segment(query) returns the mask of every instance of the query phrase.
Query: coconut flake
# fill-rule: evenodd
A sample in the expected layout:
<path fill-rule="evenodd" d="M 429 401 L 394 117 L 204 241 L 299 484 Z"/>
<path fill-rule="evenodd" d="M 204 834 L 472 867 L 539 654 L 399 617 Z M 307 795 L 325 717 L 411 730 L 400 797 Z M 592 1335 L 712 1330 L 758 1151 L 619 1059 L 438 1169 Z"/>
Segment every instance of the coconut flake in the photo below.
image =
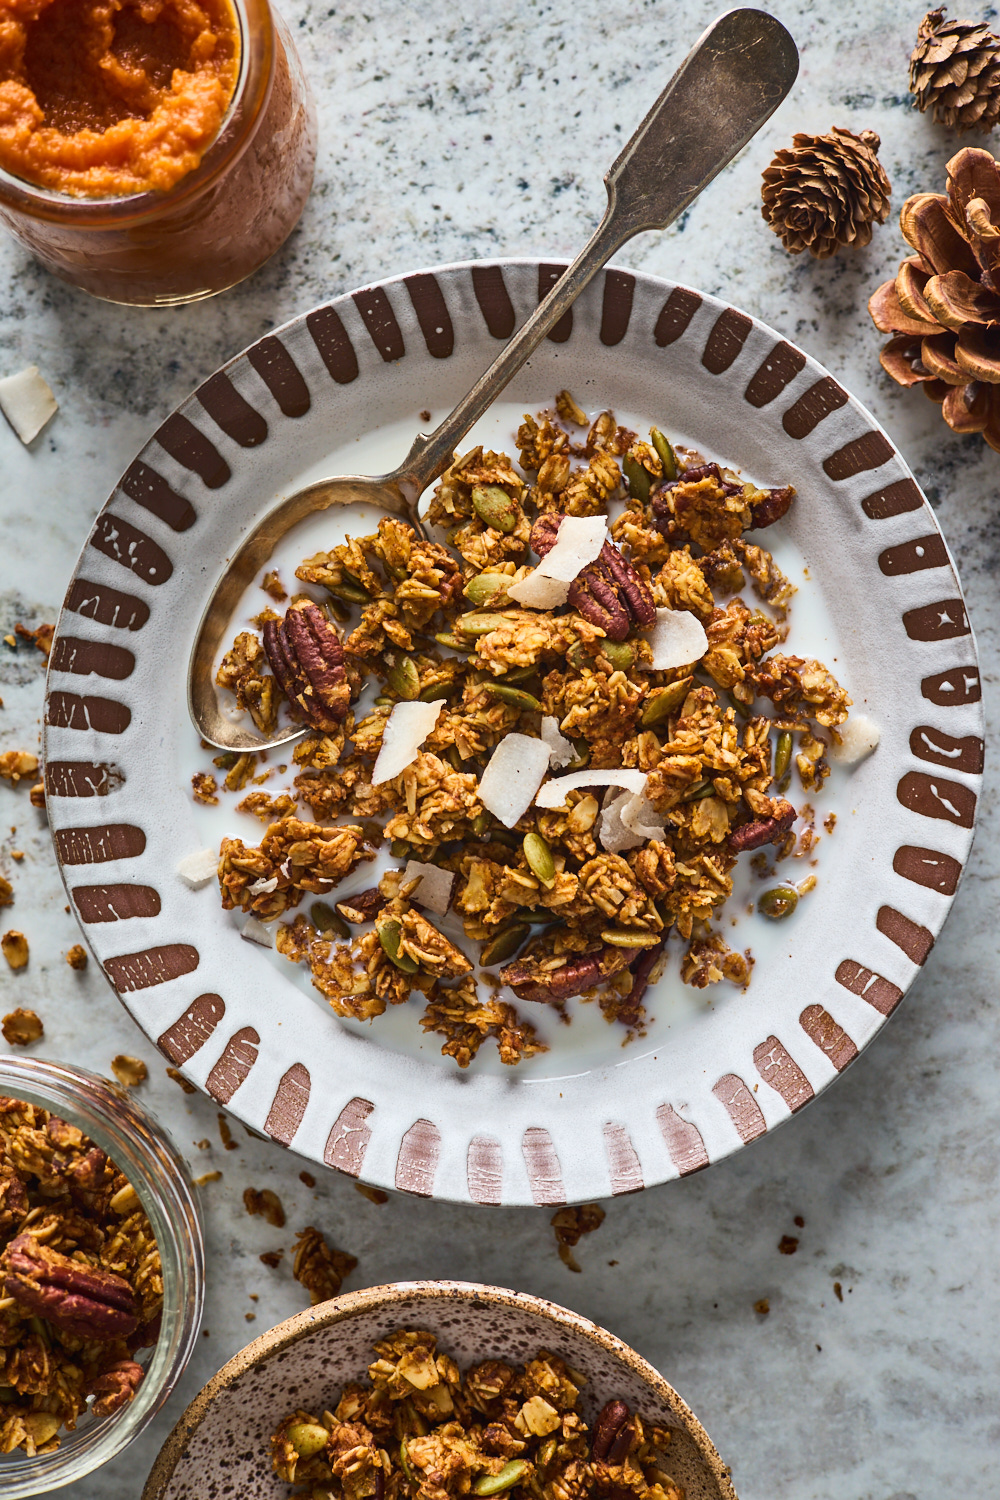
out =
<path fill-rule="evenodd" d="M 0 408 L 23 444 L 28 445 L 41 431 L 58 409 L 58 404 L 51 389 L 34 364 L 15 374 L 0 380 Z"/>
<path fill-rule="evenodd" d="M 383 733 L 382 744 L 372 774 L 372 786 L 392 780 L 410 765 L 416 757 L 423 742 L 433 730 L 444 704 L 442 699 L 432 703 L 423 703 L 418 701 L 400 702 L 394 705 Z"/>
<path fill-rule="evenodd" d="M 603 515 L 586 517 L 563 517 L 555 543 L 530 575 L 508 588 L 508 595 L 519 603 L 542 609 L 554 608 L 566 602 L 570 584 L 582 570 L 598 557 L 607 538 L 607 522 Z"/>
<path fill-rule="evenodd" d="M 241 929 L 241 938 L 267 948 L 273 948 L 273 936 L 271 931 L 252 914 Z"/>
<path fill-rule="evenodd" d="M 607 852 L 616 853 L 641 846 L 645 842 L 644 838 L 625 826 L 622 817 L 624 809 L 633 799 L 633 794 L 626 789 L 607 804 L 601 814 L 598 836 L 602 846 Z"/>
<path fill-rule="evenodd" d="M 420 905 L 442 916 L 448 912 L 455 874 L 432 864 L 410 860 L 404 869 L 401 886 L 405 886 L 412 881 L 419 880 L 419 884 L 410 897 Z"/>
<path fill-rule="evenodd" d="M 622 809 L 620 815 L 624 827 L 638 835 L 642 840 L 661 839 L 665 836 L 665 827 L 654 806 L 642 792 L 631 797 Z"/>
<path fill-rule="evenodd" d="M 549 746 L 550 752 L 549 761 L 551 766 L 561 768 L 567 765 L 574 757 L 576 752 L 573 743 L 561 734 L 558 727 L 558 719 L 553 716 L 543 716 L 541 723 L 541 738 Z"/>
<path fill-rule="evenodd" d="M 509 733 L 496 747 L 479 783 L 479 796 L 485 807 L 508 828 L 513 827 L 531 804 L 549 767 L 550 748 L 544 740 L 516 733 Z"/>
<path fill-rule="evenodd" d="M 273 876 L 268 879 L 259 879 L 251 884 L 248 888 L 249 894 L 254 896 L 273 892 L 277 888 L 278 880 L 278 876 Z"/>
<path fill-rule="evenodd" d="M 543 808 L 555 808 L 564 805 L 567 792 L 583 787 L 621 786 L 634 795 L 641 793 L 646 786 L 646 774 L 639 769 L 614 768 L 605 770 L 585 770 L 553 779 L 544 785 L 535 798 L 536 805 Z"/>
<path fill-rule="evenodd" d="M 219 852 L 212 849 L 204 849 L 185 856 L 176 867 L 176 872 L 184 882 L 193 889 L 201 889 L 216 877 L 219 863 Z"/>
<path fill-rule="evenodd" d="M 850 717 L 837 731 L 840 743 L 834 740 L 830 747 L 830 759 L 845 765 L 856 765 L 873 752 L 879 743 L 881 732 L 879 727 L 869 716 L 858 714 Z"/>
<path fill-rule="evenodd" d="M 688 611 L 661 608 L 656 610 L 656 621 L 648 638 L 653 654 L 652 669 L 657 670 L 670 670 L 695 663 L 704 655 L 708 648 L 708 638 L 702 625 L 695 615 Z"/>

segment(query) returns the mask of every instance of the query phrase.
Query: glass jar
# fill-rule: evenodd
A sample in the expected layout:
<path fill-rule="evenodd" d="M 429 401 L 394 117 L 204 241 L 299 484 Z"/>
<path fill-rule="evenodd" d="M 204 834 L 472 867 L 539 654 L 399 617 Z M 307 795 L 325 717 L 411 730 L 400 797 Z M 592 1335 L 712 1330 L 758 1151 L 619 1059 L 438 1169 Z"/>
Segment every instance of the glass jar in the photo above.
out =
<path fill-rule="evenodd" d="M 81 198 L 35 186 L 0 169 L 0 222 L 54 274 L 102 299 L 138 305 L 167 305 L 199 300 L 229 288 L 252 274 L 278 249 L 299 220 L 312 184 L 316 150 L 315 109 L 289 30 L 265 0 L 231 0 L 240 31 L 240 67 L 232 99 L 220 131 L 197 167 L 165 192 L 148 192 L 113 198 Z"/>
<path fill-rule="evenodd" d="M 80 1128 L 113 1159 L 130 1180 L 151 1223 L 161 1255 L 164 1292 L 162 1327 L 156 1346 L 135 1355 L 146 1375 L 131 1403 L 108 1418 L 96 1421 L 82 1414 L 75 1432 L 63 1432 L 58 1450 L 30 1458 L 18 1453 L 0 1457 L 0 1491 L 6 1500 L 21 1500 L 79 1480 L 120 1453 L 157 1413 L 172 1392 L 191 1355 L 201 1320 L 204 1297 L 204 1249 L 200 1217 L 184 1162 L 158 1123 L 118 1086 L 84 1070 L 59 1063 L 0 1056 L 0 1093 L 46 1109 Z"/>

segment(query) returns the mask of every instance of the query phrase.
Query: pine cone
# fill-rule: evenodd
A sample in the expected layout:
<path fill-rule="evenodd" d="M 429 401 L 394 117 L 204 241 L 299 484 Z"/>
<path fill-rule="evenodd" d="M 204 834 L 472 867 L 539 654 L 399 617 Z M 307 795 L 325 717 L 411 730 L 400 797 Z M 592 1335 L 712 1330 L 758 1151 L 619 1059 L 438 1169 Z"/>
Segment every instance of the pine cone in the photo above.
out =
<path fill-rule="evenodd" d="M 900 224 L 904 237 L 917 253 L 903 261 L 895 279 L 878 288 L 869 301 L 869 310 L 878 330 L 893 335 L 880 354 L 880 363 L 893 380 L 905 387 L 922 384 L 926 396 L 942 405 L 944 420 L 958 433 L 981 433 L 986 443 L 1000 453 L 1000 166 L 987 150 L 964 148 L 948 162 L 948 195 L 918 194 L 909 198 L 901 209 Z"/>
<path fill-rule="evenodd" d="M 1000 115 L 1000 38 L 990 32 L 985 23 L 945 20 L 945 7 L 941 6 L 926 15 L 919 27 L 917 44 L 911 56 L 909 86 L 915 97 L 915 105 L 922 112 L 932 108 L 934 122 L 961 132 L 976 128 L 984 132 L 992 131 Z"/>
<path fill-rule="evenodd" d="M 835 126 L 827 135 L 817 136 L 799 133 L 793 137 L 793 148 L 780 150 L 763 175 L 763 217 L 781 238 L 788 252 L 799 253 L 806 248 L 819 259 L 833 255 L 841 245 L 865 246 L 870 242 L 873 222 L 884 223 L 888 215 L 891 185 L 876 155 L 881 141 L 876 133 L 867 129 L 859 135 Z"/>

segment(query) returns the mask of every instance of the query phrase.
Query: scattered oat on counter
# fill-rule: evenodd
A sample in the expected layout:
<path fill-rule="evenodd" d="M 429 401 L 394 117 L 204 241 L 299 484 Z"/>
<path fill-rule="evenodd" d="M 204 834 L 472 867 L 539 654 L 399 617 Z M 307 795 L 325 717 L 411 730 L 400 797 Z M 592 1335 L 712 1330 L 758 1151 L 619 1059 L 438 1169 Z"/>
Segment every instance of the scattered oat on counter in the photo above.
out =
<path fill-rule="evenodd" d="M 238 1143 L 234 1140 L 227 1120 L 224 1114 L 220 1112 L 217 1116 L 220 1136 L 223 1146 L 227 1151 L 240 1149 Z"/>
<path fill-rule="evenodd" d="M 36 365 L 32 364 L 17 372 L 0 379 L 0 409 L 23 444 L 27 446 L 36 438 L 58 410 L 58 403 L 51 388 Z"/>
<path fill-rule="evenodd" d="M 44 811 L 46 807 L 45 790 L 45 786 L 44 781 L 39 781 L 30 788 L 29 795 L 30 804 L 37 809 Z"/>
<path fill-rule="evenodd" d="M 309 1291 L 311 1304 L 316 1305 L 339 1295 L 343 1281 L 358 1265 L 356 1257 L 329 1246 L 321 1232 L 313 1226 L 309 1226 L 297 1233 L 292 1276 Z"/>
<path fill-rule="evenodd" d="M 39 764 L 38 757 L 31 752 L 26 751 L 10 750 L 0 754 L 0 777 L 16 786 L 21 780 L 36 774 Z"/>
<path fill-rule="evenodd" d="M 0 946 L 10 968 L 14 970 L 23 969 L 27 965 L 29 958 L 29 945 L 24 933 L 14 929 L 5 932 L 0 940 Z"/>
<path fill-rule="evenodd" d="M 316 1187 L 316 1179 L 312 1174 L 307 1171 L 303 1171 L 299 1173 L 299 1178 L 307 1188 L 312 1189 Z"/>
<path fill-rule="evenodd" d="M 281 1228 L 286 1224 L 286 1216 L 280 1200 L 271 1189 L 259 1190 L 249 1187 L 244 1190 L 243 1201 L 247 1213 L 252 1216 L 263 1216 L 272 1227 Z"/>
<path fill-rule="evenodd" d="M 5 1040 L 14 1045 L 28 1045 L 41 1039 L 44 1034 L 43 1023 L 33 1010 L 18 1008 L 3 1017 L 2 1033 Z"/>
<path fill-rule="evenodd" d="M 278 1250 L 261 1253 L 258 1257 L 260 1261 L 271 1269 L 277 1269 L 281 1262 L 285 1253 L 283 1248 Z"/>
<path fill-rule="evenodd" d="M 203 1186 L 222 1179 L 222 1171 L 216 1170 L 201 1175 L 193 1179 L 196 1186 Z"/>
<path fill-rule="evenodd" d="M 770 1311 L 769 1300 L 766 1298 L 760 1298 L 754 1305 L 754 1311 L 762 1316 L 767 1316 Z"/>
<path fill-rule="evenodd" d="M 783 1235 L 778 1244 L 779 1253 L 788 1256 L 795 1254 L 799 1246 L 799 1239 L 793 1236 Z"/>
<path fill-rule="evenodd" d="M 185 1094 L 193 1094 L 197 1092 L 196 1087 L 187 1080 L 177 1068 L 169 1066 L 165 1070 L 166 1075 L 180 1087 Z"/>
<path fill-rule="evenodd" d="M 560 1259 L 572 1272 L 580 1272 L 581 1268 L 572 1254 L 572 1250 L 583 1236 L 592 1233 L 602 1225 L 606 1216 L 605 1212 L 597 1203 L 559 1209 L 553 1216 L 550 1222 L 554 1230 Z"/>
<path fill-rule="evenodd" d="M 355 1190 L 372 1203 L 378 1205 L 383 1205 L 388 1202 L 389 1196 L 387 1192 L 356 1181 L 354 1184 Z"/>
<path fill-rule="evenodd" d="M 66 954 L 66 962 L 73 969 L 79 971 L 86 969 L 88 962 L 88 955 L 82 944 L 77 943 L 72 946 Z"/>
<path fill-rule="evenodd" d="M 0 908 L 10 906 L 14 904 L 13 884 L 4 877 L 0 876 Z"/>
<path fill-rule="evenodd" d="M 112 1059 L 111 1069 L 119 1083 L 128 1088 L 137 1087 L 145 1081 L 148 1075 L 148 1070 L 145 1062 L 140 1059 L 124 1054 L 118 1054 Z"/>
<path fill-rule="evenodd" d="M 19 622 L 15 626 L 15 635 L 31 644 L 48 660 L 51 649 L 55 628 L 54 623 L 45 623 L 32 630 Z"/>

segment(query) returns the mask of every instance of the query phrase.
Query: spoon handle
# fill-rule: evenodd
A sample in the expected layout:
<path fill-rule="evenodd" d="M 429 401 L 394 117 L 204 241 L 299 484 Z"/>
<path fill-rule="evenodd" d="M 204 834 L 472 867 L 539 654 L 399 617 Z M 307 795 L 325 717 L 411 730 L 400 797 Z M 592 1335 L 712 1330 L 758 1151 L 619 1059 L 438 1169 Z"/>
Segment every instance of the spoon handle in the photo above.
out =
<path fill-rule="evenodd" d="M 454 450 L 610 257 L 639 231 L 668 227 L 747 143 L 788 93 L 798 72 L 798 54 L 790 34 L 774 17 L 754 9 L 737 9 L 724 14 L 710 26 L 695 45 L 605 176 L 609 204 L 600 225 L 584 249 L 501 351 L 495 361 L 431 435 L 418 434 L 403 464 L 385 480 L 396 484 L 412 510 L 421 492 L 451 464 Z"/>

